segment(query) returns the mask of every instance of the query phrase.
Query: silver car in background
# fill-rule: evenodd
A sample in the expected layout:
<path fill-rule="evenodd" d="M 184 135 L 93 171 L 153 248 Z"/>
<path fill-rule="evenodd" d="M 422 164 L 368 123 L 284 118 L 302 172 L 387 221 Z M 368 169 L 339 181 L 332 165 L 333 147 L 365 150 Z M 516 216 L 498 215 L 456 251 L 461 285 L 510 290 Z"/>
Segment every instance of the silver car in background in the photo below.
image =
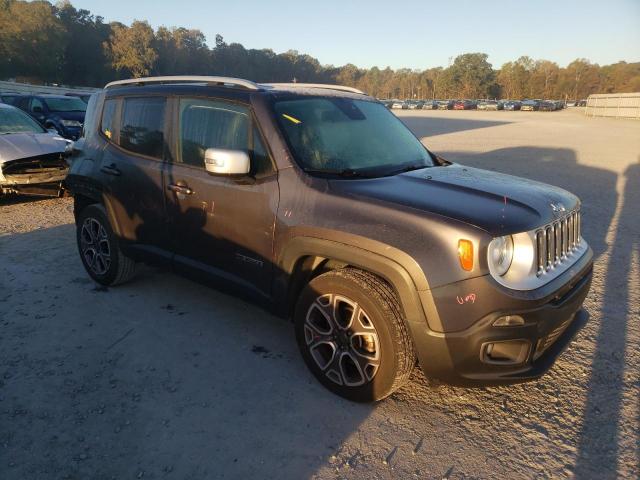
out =
<path fill-rule="evenodd" d="M 14 193 L 58 196 L 62 191 L 62 182 L 66 177 L 69 166 L 67 159 L 71 153 L 74 143 L 44 129 L 40 124 L 19 109 L 5 104 L 0 104 L 0 195 Z"/>

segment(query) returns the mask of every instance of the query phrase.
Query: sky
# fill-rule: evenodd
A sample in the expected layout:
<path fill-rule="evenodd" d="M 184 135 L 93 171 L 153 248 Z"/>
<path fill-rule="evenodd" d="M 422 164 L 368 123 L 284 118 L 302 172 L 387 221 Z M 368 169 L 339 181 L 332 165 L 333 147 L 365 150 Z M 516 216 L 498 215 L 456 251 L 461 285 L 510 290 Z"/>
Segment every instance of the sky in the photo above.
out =
<path fill-rule="evenodd" d="M 422 69 L 448 65 L 459 53 L 486 52 L 494 68 L 523 55 L 557 62 L 562 67 L 577 58 L 585 58 L 602 65 L 624 60 L 628 62 L 640 61 L 640 0 L 407 0 L 403 1 L 321 0 L 314 1 L 252 0 L 70 0 L 76 8 L 83 8 L 103 17 L 108 22 L 116 20 L 129 25 L 133 20 L 146 20 L 155 28 L 162 25 L 200 29 L 206 36 L 208 45 L 214 46 L 216 33 L 221 34 L 227 43 L 240 43 L 246 48 L 269 48 L 279 53 L 292 49 L 313 56 L 324 65 L 341 65 L 352 63 L 362 68 L 381 67 Z"/>

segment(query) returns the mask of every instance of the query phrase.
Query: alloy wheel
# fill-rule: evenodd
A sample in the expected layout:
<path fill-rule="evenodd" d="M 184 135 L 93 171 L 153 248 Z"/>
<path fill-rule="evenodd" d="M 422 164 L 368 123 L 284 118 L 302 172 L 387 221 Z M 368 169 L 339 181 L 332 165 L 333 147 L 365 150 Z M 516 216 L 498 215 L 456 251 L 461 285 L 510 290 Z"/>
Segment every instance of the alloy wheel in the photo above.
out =
<path fill-rule="evenodd" d="M 111 247 L 106 229 L 97 219 L 90 217 L 84 220 L 81 230 L 80 237 L 80 245 L 83 257 L 88 267 L 97 275 L 104 275 L 108 270 L 111 263 Z"/>
<path fill-rule="evenodd" d="M 326 294 L 317 297 L 308 310 L 305 318 L 304 329 L 305 342 L 311 356 L 319 368 L 330 380 L 339 385 L 352 386 L 361 386 L 373 379 L 380 365 L 380 341 L 376 330 L 367 313 L 353 300 L 341 295 L 333 294 Z"/>

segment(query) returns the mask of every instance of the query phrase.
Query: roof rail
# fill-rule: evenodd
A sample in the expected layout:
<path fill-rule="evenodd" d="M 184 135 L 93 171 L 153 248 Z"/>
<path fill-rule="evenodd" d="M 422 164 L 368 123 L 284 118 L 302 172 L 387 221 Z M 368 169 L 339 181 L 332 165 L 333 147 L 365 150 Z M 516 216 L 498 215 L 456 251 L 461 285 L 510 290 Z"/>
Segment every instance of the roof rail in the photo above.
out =
<path fill-rule="evenodd" d="M 294 88 L 319 88 L 350 92 L 359 94 L 366 95 L 365 93 L 358 89 L 351 87 L 339 85 L 327 84 L 305 83 L 267 83 L 259 85 L 273 88 L 283 87 Z"/>
<path fill-rule="evenodd" d="M 135 85 L 140 85 L 176 83 L 200 83 L 213 84 L 223 86 L 225 85 L 244 88 L 251 90 L 260 90 L 259 85 L 251 81 L 247 80 L 229 77 L 211 76 L 160 76 L 156 77 L 146 77 L 115 81 L 109 83 L 103 88 L 108 89 L 116 86 Z"/>

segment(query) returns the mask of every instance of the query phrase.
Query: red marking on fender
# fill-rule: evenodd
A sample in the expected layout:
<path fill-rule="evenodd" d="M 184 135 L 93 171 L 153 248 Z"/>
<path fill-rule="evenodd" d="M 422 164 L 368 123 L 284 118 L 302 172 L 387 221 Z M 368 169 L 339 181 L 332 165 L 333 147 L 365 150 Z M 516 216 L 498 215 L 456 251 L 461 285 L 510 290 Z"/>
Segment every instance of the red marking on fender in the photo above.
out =
<path fill-rule="evenodd" d="M 466 303 L 470 303 L 474 304 L 476 300 L 477 297 L 475 293 L 470 293 L 463 297 L 457 296 L 456 295 L 456 300 L 458 304 L 462 305 Z"/>

